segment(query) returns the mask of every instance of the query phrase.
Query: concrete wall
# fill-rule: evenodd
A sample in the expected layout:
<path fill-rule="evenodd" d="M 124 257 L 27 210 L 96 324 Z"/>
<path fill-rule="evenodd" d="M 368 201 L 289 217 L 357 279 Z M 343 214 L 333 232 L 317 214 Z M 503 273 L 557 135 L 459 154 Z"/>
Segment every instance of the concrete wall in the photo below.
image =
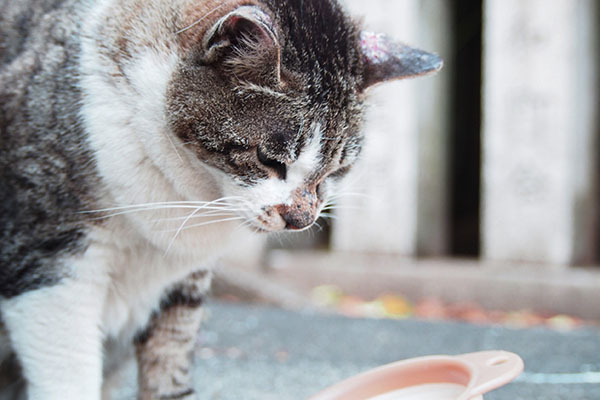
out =
<path fill-rule="evenodd" d="M 372 89 L 366 127 L 367 143 L 361 164 L 348 179 L 349 183 L 343 191 L 348 194 L 340 200 L 332 236 L 332 247 L 336 250 L 412 254 L 439 254 L 445 252 L 447 242 L 446 189 L 447 137 L 447 118 L 449 74 L 451 66 L 448 62 L 445 69 L 439 76 L 390 83 Z M 384 32 L 414 46 L 437 52 L 449 61 L 449 41 L 451 36 L 447 3 L 433 0 L 378 0 L 374 1 L 346 0 L 344 2 L 353 15 L 363 15 L 366 30 Z"/>
<path fill-rule="evenodd" d="M 514 260 L 558 264 L 564 264 L 591 261 L 597 244 L 595 240 L 595 216 L 598 199 L 595 192 L 598 149 L 598 87 L 597 68 L 598 46 L 594 16 L 597 3 L 593 0 L 526 0 L 486 0 L 485 5 L 483 168 L 483 256 L 495 260 Z"/>

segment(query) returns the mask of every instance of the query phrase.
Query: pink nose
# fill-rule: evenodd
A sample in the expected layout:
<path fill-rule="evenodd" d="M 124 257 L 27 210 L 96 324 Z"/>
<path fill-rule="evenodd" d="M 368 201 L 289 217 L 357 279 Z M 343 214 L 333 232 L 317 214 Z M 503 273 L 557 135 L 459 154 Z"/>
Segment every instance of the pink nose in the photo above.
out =
<path fill-rule="evenodd" d="M 315 221 L 318 207 L 318 200 L 316 194 L 306 189 L 300 189 L 294 193 L 292 204 L 288 205 L 281 204 L 274 207 L 286 223 L 286 229 L 293 230 L 298 230 L 303 229 L 311 225 Z"/>
<path fill-rule="evenodd" d="M 286 223 L 286 229 L 293 230 L 299 230 L 305 228 L 309 226 L 313 223 L 314 219 L 313 214 L 308 211 L 300 209 L 296 209 L 292 206 L 287 206 L 281 205 L 276 207 L 277 210 L 283 219 Z"/>

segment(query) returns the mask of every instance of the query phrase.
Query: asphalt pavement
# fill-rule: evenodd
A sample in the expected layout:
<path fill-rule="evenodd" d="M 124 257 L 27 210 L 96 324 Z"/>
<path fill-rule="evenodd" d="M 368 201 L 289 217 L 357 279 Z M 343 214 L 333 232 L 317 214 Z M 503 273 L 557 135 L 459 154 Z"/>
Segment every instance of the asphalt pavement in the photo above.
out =
<path fill-rule="evenodd" d="M 458 323 L 400 320 L 353 319 L 335 315 L 327 315 L 311 312 L 294 312 L 262 306 L 211 302 L 207 305 L 208 315 L 199 339 L 196 364 L 196 386 L 199 399 L 214 400 L 305 400 L 325 387 L 358 373 L 388 363 L 408 358 L 439 354 L 459 354 L 485 350 L 500 349 L 517 353 L 525 360 L 525 372 L 517 381 L 486 395 L 485 400 L 600 400 L 600 329 L 582 329 L 566 332 L 559 332 L 541 328 L 521 330 Z"/>
<path fill-rule="evenodd" d="M 208 305 L 209 314 L 200 337 L 197 365 L 197 388 L 201 399 L 224 400 L 304 400 L 321 389 L 357 373 L 388 363 L 408 358 L 436 354 L 459 354 L 483 350 L 500 349 L 515 352 L 523 358 L 526 365 L 525 372 L 516 382 L 488 394 L 485 400 L 589 400 L 600 399 L 600 330 L 588 329 L 560 332 L 540 328 L 519 330 L 496 327 L 487 327 L 458 323 L 399 320 L 352 319 L 334 315 L 293 312 L 259 306 L 212 303 Z"/>

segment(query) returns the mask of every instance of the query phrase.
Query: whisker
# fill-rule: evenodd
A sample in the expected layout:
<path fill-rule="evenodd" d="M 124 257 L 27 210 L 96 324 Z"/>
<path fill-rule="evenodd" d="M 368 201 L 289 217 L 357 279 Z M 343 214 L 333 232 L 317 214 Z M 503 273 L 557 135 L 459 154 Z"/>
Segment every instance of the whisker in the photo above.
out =
<path fill-rule="evenodd" d="M 170 143 L 173 149 L 177 156 L 183 164 L 183 159 L 178 151 L 174 142 L 170 136 L 168 132 L 164 132 L 166 137 Z"/>
<path fill-rule="evenodd" d="M 179 227 L 170 242 L 166 250 L 165 255 L 168 253 L 174 242 L 181 232 L 182 230 L 187 229 L 185 227 L 186 223 L 198 213 L 199 211 L 211 208 L 206 205 L 201 205 L 189 215 L 185 219 Z M 197 227 L 211 223 L 222 222 L 233 219 L 220 219 L 222 220 L 212 221 L 206 222 L 202 224 L 195 224 L 187 228 Z M 233 217 L 236 219 L 242 218 L 240 217 Z"/>
<path fill-rule="evenodd" d="M 234 233 L 239 231 L 240 230 L 245 227 L 248 227 L 254 230 L 254 229 L 252 226 L 252 220 L 245 219 L 244 221 L 239 224 L 238 225 L 234 231 Z M 243 217 L 242 219 L 244 219 Z"/>
<path fill-rule="evenodd" d="M 212 221 L 207 221 L 207 222 L 190 225 L 182 229 L 182 231 L 194 228 L 208 225 L 218 223 L 230 221 L 241 220 L 245 218 L 238 216 L 234 217 L 228 218 Z"/>
<path fill-rule="evenodd" d="M 320 216 L 321 218 L 328 219 L 337 220 L 338 218 L 339 217 L 329 213 L 321 213 Z"/>
<path fill-rule="evenodd" d="M 211 201 L 186 201 L 164 202 L 149 203 L 125 206 L 107 208 L 103 209 L 87 211 L 82 211 L 79 213 L 86 214 L 115 211 L 120 211 L 106 215 L 90 219 L 93 220 L 100 220 L 110 218 L 115 216 L 146 211 L 151 211 L 165 209 L 194 209 L 198 208 L 212 210 L 222 210 L 225 208 L 231 208 L 237 205 L 224 201 L 227 200 L 239 199 L 238 195 L 237 196 L 225 197 Z"/>
<path fill-rule="evenodd" d="M 276 233 L 280 246 L 283 248 L 287 246 L 289 246 L 288 247 L 293 245 L 293 241 L 290 240 L 289 235 L 286 235 L 287 232 L 283 231 L 280 231 Z"/>
<path fill-rule="evenodd" d="M 323 207 L 322 211 L 327 211 L 339 209 L 342 210 L 360 210 L 363 208 L 356 206 L 346 206 L 330 205 L 332 206 L 327 206 Z"/>
<path fill-rule="evenodd" d="M 175 32 L 176 36 L 190 29 L 208 17 L 226 5 L 228 3 L 223 3 L 210 11 L 202 17 L 186 27 L 179 30 Z"/>
<path fill-rule="evenodd" d="M 140 212 L 149 211 L 163 210 L 168 209 L 191 209 L 195 210 L 200 207 L 186 206 L 162 206 L 160 207 L 156 207 L 142 208 L 118 212 L 98 217 L 90 218 L 91 221 L 105 219 L 121 215 L 131 214 Z M 222 209 L 217 207 L 201 207 L 201 209 L 209 209 L 222 211 Z"/>
<path fill-rule="evenodd" d="M 328 197 L 328 201 L 335 200 L 342 198 L 351 197 L 360 197 L 368 199 L 374 199 L 374 196 L 363 193 L 357 192 L 338 192 Z"/>
<path fill-rule="evenodd" d="M 95 213 L 120 210 L 127 209 L 148 207 L 159 206 L 169 206 L 174 205 L 172 206 L 184 205 L 182 206 L 195 205 L 199 206 L 202 205 L 209 205 L 218 204 L 233 205 L 224 201 L 229 200 L 243 199 L 238 196 L 229 196 L 209 201 L 171 201 L 163 202 L 143 203 L 131 205 L 123 206 L 119 206 L 94 210 L 87 210 L 79 211 L 79 213 Z"/>
<path fill-rule="evenodd" d="M 316 223 L 312 222 L 314 223 L 305 231 L 307 235 L 308 235 L 311 240 L 315 238 L 316 234 L 315 231 L 316 227 Z"/>
<path fill-rule="evenodd" d="M 200 210 L 201 209 L 197 209 L 190 213 L 187 217 L 182 223 L 177 230 L 175 234 L 169 243 L 165 252 L 165 256 L 168 253 L 174 242 L 190 218 L 194 216 L 194 214 Z"/>
<path fill-rule="evenodd" d="M 210 217 L 223 216 L 230 216 L 235 215 L 235 212 L 243 211 L 243 209 L 230 209 L 226 208 L 222 209 L 216 208 L 211 211 L 205 212 L 199 214 L 193 215 L 190 219 Z M 154 219 L 153 222 L 161 222 L 176 221 L 183 220 L 188 218 L 188 216 L 179 216 L 181 217 L 163 218 Z"/>
<path fill-rule="evenodd" d="M 322 232 L 323 231 L 323 227 L 317 222 L 315 221 L 313 224 L 317 226 L 319 228 L 319 232 Z M 314 232 L 313 233 L 314 235 Z"/>

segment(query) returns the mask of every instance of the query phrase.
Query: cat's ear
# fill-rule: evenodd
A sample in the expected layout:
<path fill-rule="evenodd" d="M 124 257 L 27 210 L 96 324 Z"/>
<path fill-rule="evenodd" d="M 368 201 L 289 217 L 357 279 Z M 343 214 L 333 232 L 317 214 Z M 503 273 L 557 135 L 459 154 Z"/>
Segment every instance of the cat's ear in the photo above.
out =
<path fill-rule="evenodd" d="M 220 62 L 231 73 L 240 79 L 254 80 L 259 79 L 279 79 L 280 67 L 280 48 L 274 26 L 270 17 L 256 6 L 241 6 L 218 20 L 207 32 L 203 40 L 204 55 L 203 60 L 209 63 Z"/>
<path fill-rule="evenodd" d="M 364 72 L 362 88 L 364 90 L 374 85 L 387 81 L 407 78 L 421 76 L 438 71 L 442 68 L 443 62 L 441 58 L 435 54 L 429 53 L 394 41 L 384 34 L 379 34 L 368 32 L 361 32 L 360 44 L 365 67 Z"/>

